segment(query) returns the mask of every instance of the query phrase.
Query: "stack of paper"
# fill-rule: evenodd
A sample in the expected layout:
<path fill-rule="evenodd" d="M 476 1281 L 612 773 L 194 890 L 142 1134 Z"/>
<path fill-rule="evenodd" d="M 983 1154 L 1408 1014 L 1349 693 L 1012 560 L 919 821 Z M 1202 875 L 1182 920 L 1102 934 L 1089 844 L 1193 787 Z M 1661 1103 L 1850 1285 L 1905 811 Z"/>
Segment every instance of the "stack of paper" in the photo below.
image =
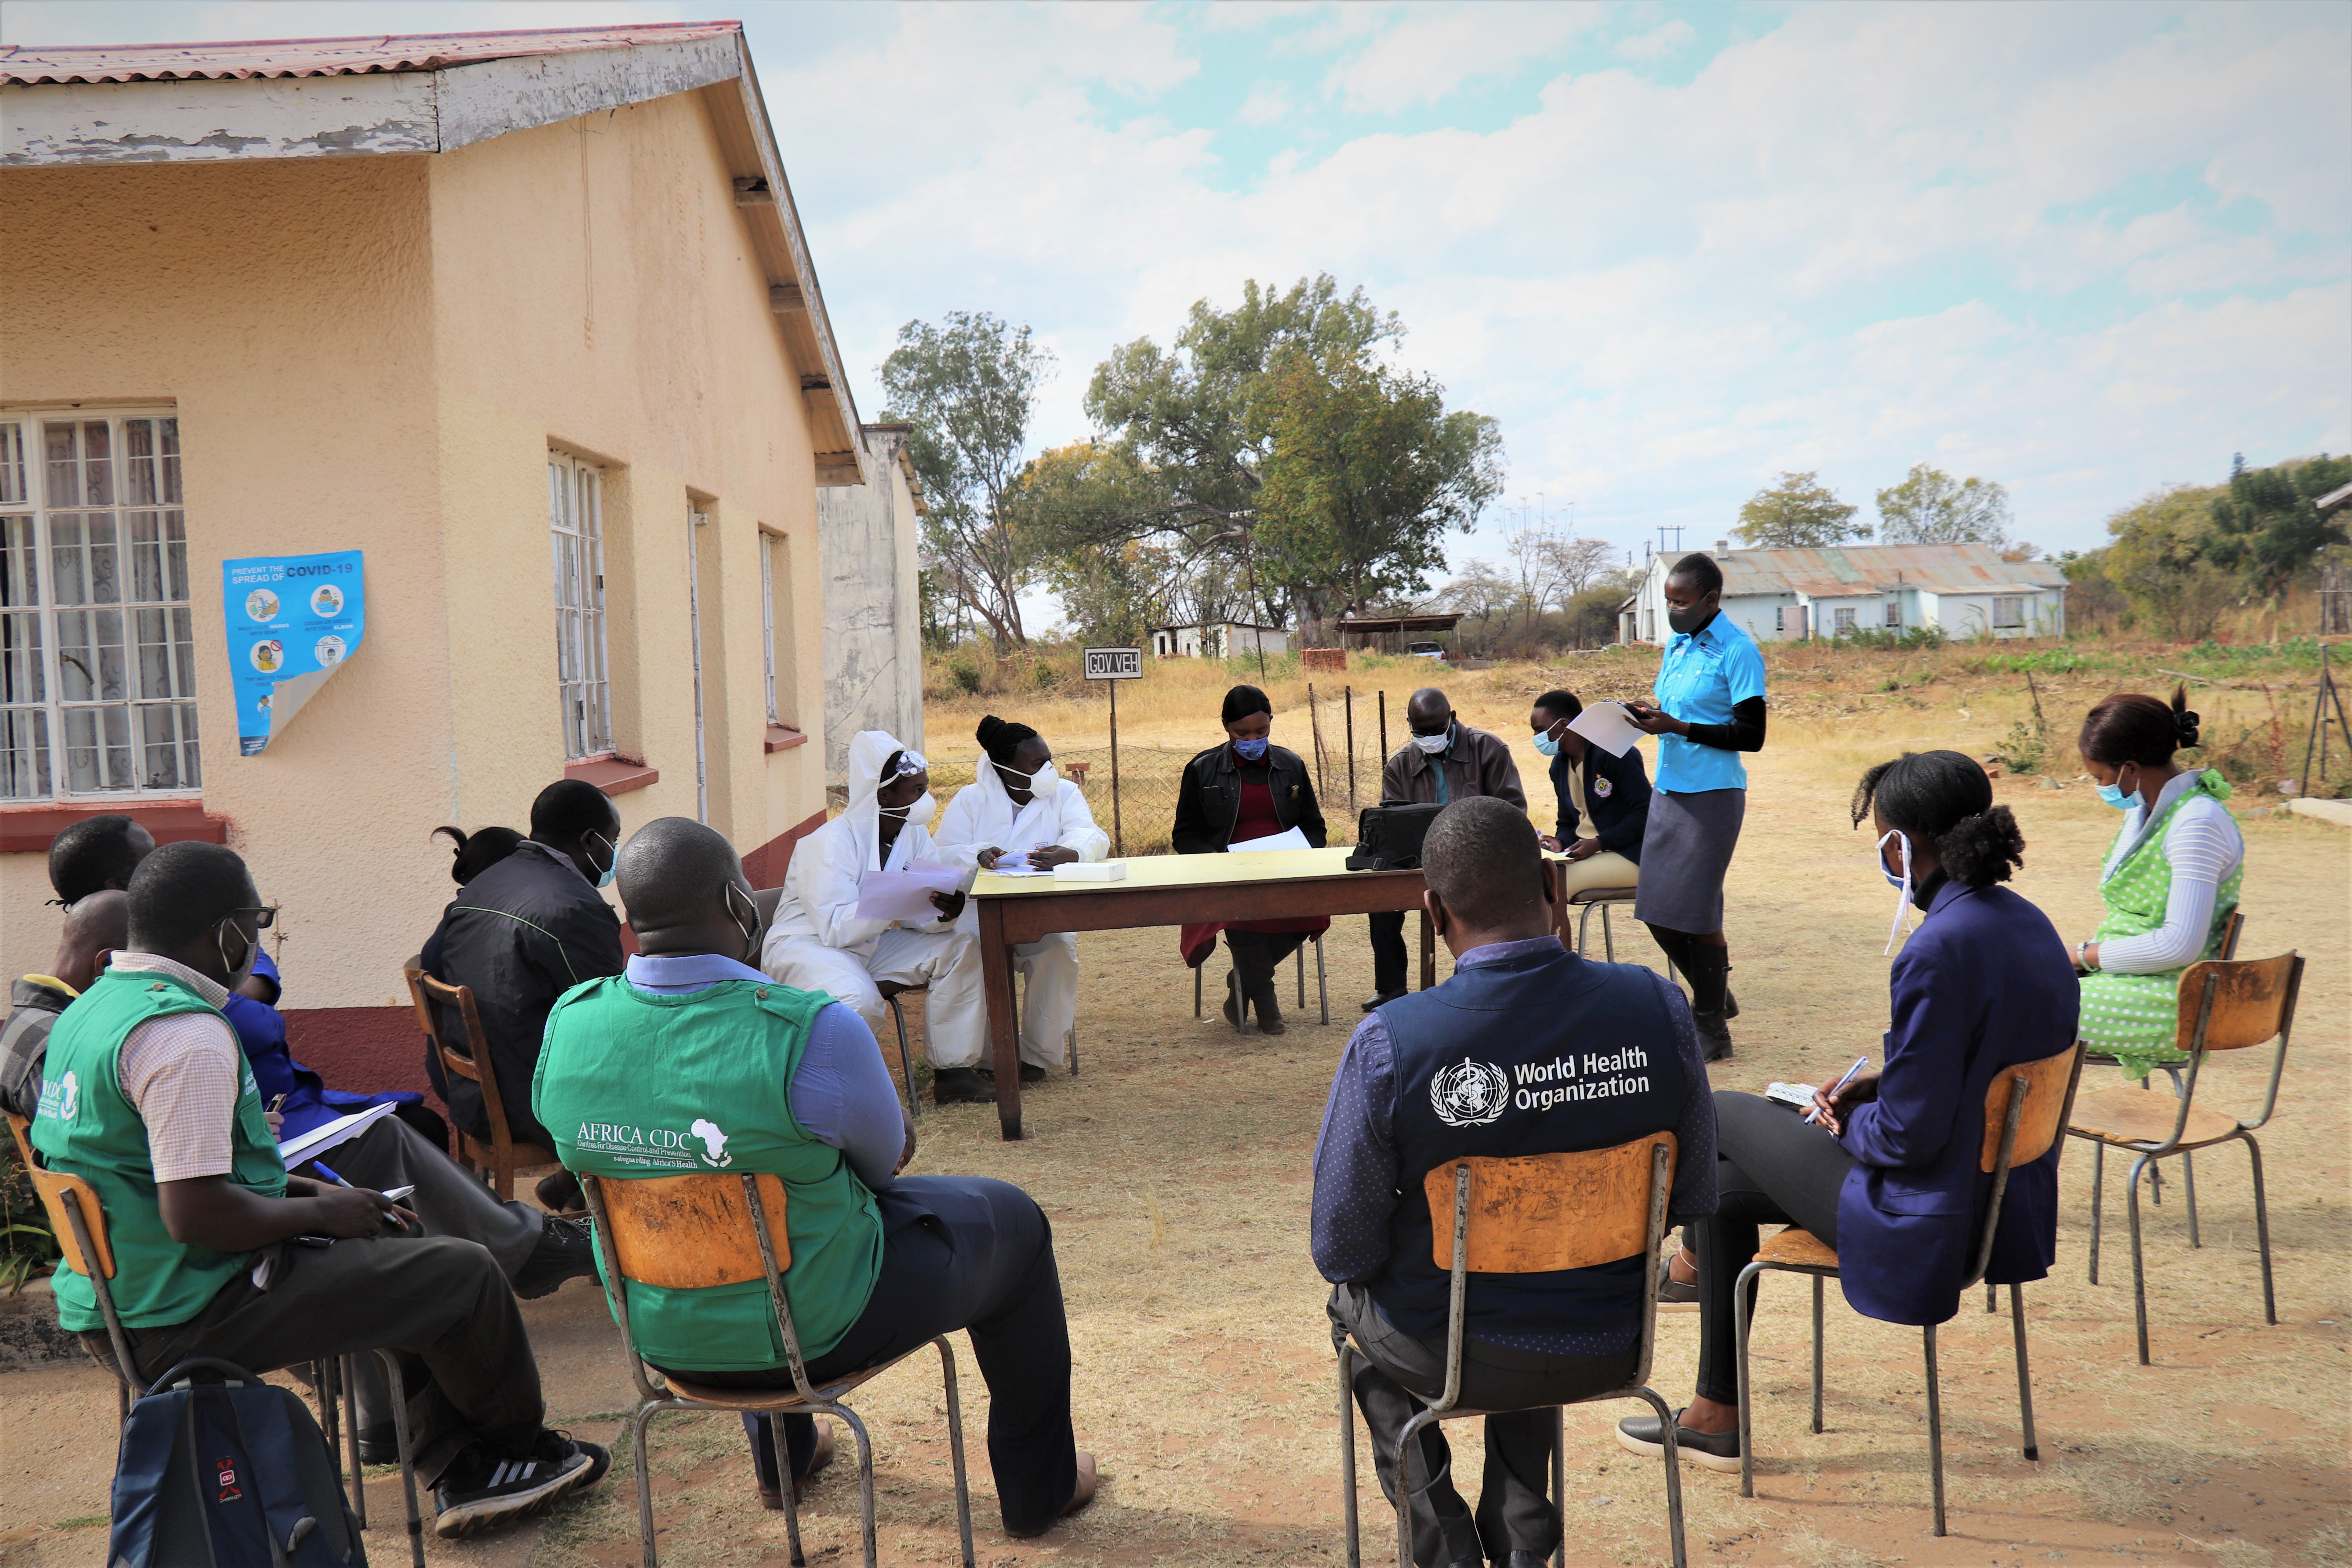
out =
<path fill-rule="evenodd" d="M 315 1158 L 366 1131 L 374 1122 L 394 1110 L 397 1102 L 386 1101 L 312 1129 L 310 1132 L 278 1144 L 282 1163 L 289 1169 Z"/>
<path fill-rule="evenodd" d="M 1063 864 L 1053 868 L 1053 876 L 1057 882 L 1107 882 L 1125 879 L 1128 870 L 1122 861 L 1108 860 L 1100 862 L 1077 862 Z"/>
<path fill-rule="evenodd" d="M 1295 826 L 1284 832 L 1250 840 L 1234 842 L 1228 845 L 1227 853 L 1302 850 L 1312 848 L 1300 828 Z"/>

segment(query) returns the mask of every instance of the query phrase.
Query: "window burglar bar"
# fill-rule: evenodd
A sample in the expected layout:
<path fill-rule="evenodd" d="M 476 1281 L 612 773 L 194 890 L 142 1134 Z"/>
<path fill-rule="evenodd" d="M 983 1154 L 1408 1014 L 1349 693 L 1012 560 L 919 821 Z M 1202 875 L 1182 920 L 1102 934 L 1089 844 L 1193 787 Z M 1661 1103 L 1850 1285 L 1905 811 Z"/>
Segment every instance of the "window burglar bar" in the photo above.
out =
<path fill-rule="evenodd" d="M 558 669 L 567 760 L 579 760 L 608 753 L 613 750 L 605 632 L 600 469 L 562 453 L 550 452 L 548 468 L 552 539 Z"/>
<path fill-rule="evenodd" d="M 2026 624 L 2023 610 L 2024 601 L 2023 596 L 1995 596 L 1993 600 L 1993 624 L 1996 629 L 2021 628 Z"/>
<path fill-rule="evenodd" d="M 23 801 L 99 795 L 184 794 L 201 787 L 186 542 L 177 419 L 160 416 L 95 416 L 63 411 L 0 422 L 0 799 Z"/>

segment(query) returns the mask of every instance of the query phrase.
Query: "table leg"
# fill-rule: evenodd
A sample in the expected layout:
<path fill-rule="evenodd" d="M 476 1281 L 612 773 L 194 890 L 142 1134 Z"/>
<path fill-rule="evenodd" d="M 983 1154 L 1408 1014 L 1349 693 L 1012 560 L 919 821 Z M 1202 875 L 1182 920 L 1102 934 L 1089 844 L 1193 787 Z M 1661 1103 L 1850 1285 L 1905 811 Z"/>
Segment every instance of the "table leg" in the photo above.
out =
<path fill-rule="evenodd" d="M 1435 936 L 1433 923 L 1425 907 L 1419 911 L 1420 982 L 1419 988 L 1425 991 L 1433 987 L 1435 963 Z"/>
<path fill-rule="evenodd" d="M 1002 1135 L 1008 1142 L 1024 1138 L 1018 1050 L 1018 1016 L 1013 999 L 1014 971 L 1013 948 L 1003 939 L 1003 907 L 994 900 L 979 900 L 978 921 L 989 1035 Z"/>

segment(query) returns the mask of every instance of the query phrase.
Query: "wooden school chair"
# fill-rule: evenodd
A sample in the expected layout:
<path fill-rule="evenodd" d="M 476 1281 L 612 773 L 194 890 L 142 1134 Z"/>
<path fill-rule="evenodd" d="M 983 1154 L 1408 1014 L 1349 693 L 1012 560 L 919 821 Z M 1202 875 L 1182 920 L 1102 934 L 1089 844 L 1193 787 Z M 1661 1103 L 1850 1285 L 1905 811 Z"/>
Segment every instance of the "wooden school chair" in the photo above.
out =
<path fill-rule="evenodd" d="M 2139 1175 L 2162 1160 L 2227 1142 L 2243 1142 L 2250 1153 L 2265 1321 L 2276 1323 L 2264 1182 L 2259 1143 L 2252 1136 L 2274 1113 L 2305 962 L 2292 951 L 2269 960 L 2205 960 L 2185 969 L 2179 985 L 2176 1043 L 2189 1055 L 2181 1086 L 2171 1106 L 2136 1090 L 2113 1088 L 2084 1096 L 2068 1122 L 2068 1134 L 2092 1142 L 2095 1160 L 2089 1258 L 2089 1282 L 2097 1284 L 2105 1150 L 2110 1146 L 2136 1153 L 2127 1185 L 2127 1217 L 2132 1250 L 2138 1359 L 2143 1366 L 2150 1363 L 2138 1201 Z M 2252 1121 L 2194 1107 L 2198 1079 L 2209 1052 L 2252 1047 L 2274 1039 L 2276 1047 L 2260 1115 Z"/>
<path fill-rule="evenodd" d="M 139 1370 L 113 1301 L 110 1281 L 118 1274 L 104 1213 L 94 1188 L 81 1177 L 45 1169 L 35 1158 L 26 1121 L 10 1112 L 6 1119 L 61 1253 L 59 1265 L 89 1279 L 107 1331 L 112 1360 L 92 1356 L 116 1379 L 119 1425 L 125 1423 L 132 1398 L 168 1388 L 190 1363 L 187 1357 L 144 1389 L 137 1386 Z M 390 1351 L 377 1351 L 394 1408 L 396 1450 L 405 1489 L 412 1568 L 424 1568 L 423 1531 L 401 1372 Z M 331 1450 L 337 1448 L 337 1373 L 331 1363 L 312 1363 L 310 1375 Z M 346 1496 L 359 1528 L 367 1528 L 355 1404 L 349 1423 L 349 1469 Z M 353 1387 L 355 1356 L 340 1358 L 341 1387 Z"/>
<path fill-rule="evenodd" d="M 657 1568 L 646 1434 L 651 1417 L 662 1410 L 698 1408 L 781 1415 L 791 1414 L 830 1416 L 848 1426 L 856 1444 L 865 1564 L 877 1568 L 875 1463 L 866 1427 L 842 1398 L 908 1357 L 902 1354 L 814 1386 L 808 1378 L 782 1279 L 792 1264 L 784 1186 L 774 1174 L 716 1174 L 621 1178 L 580 1173 L 605 1272 L 607 1296 L 621 1330 L 622 1347 L 640 1397 L 630 1419 L 644 1568 Z M 763 1278 L 791 1376 L 790 1389 L 734 1389 L 697 1384 L 686 1374 L 656 1372 L 636 1353 L 628 1317 L 626 1280 L 663 1289 L 691 1289 L 747 1282 Z M 941 1360 L 963 1566 L 974 1568 L 973 1546 L 955 1355 L 944 1336 L 930 1340 Z M 782 1489 L 791 1563 L 804 1564 L 795 1490 L 788 1473 Z"/>
<path fill-rule="evenodd" d="M 1410 1508 L 1414 1437 L 1429 1424 L 1506 1411 L 1458 1407 L 1469 1275 L 1549 1272 L 1656 1256 L 1662 1241 L 1676 1152 L 1675 1135 L 1659 1131 L 1609 1149 L 1517 1158 L 1462 1157 L 1431 1169 L 1423 1181 L 1433 1224 L 1433 1260 L 1451 1271 L 1445 1381 L 1441 1396 L 1409 1419 L 1399 1440 L 1397 1529 L 1400 1568 L 1412 1568 Z M 1639 1398 L 1662 1416 L 1671 1561 L 1678 1568 L 1686 1563 L 1675 1415 L 1646 1384 L 1654 1348 L 1656 1273 L 1644 1263 L 1639 1363 L 1628 1384 L 1574 1402 Z M 1348 1565 L 1360 1566 L 1352 1372 L 1361 1352 L 1351 1336 L 1339 1353 L 1342 1485 Z M 1561 1542 L 1553 1556 L 1554 1568 L 1565 1568 L 1566 1557 L 1564 1407 L 1555 1406 L 1552 1496 L 1561 1527 Z M 1451 1229 L 1435 1222 L 1451 1212 Z"/>
<path fill-rule="evenodd" d="M 447 1127 L 452 1160 L 486 1176 L 503 1203 L 513 1198 L 514 1176 L 517 1168 L 557 1163 L 556 1153 L 539 1144 L 515 1140 L 510 1132 L 497 1075 L 488 1068 L 487 1042 L 470 987 L 448 985 L 425 973 L 414 959 L 403 968 L 419 1024 L 448 1077 L 469 1079 L 478 1086 L 492 1139 L 487 1145 L 458 1126 L 453 1113 Z"/>
<path fill-rule="evenodd" d="M 2011 1171 L 2047 1154 L 2064 1129 L 2079 1079 L 2084 1052 L 2079 1044 L 2047 1058 L 2002 1069 L 1987 1090 L 1979 1170 L 1992 1176 L 1990 1197 L 1973 1247 L 1971 1270 L 1959 1288 L 1963 1293 L 1983 1278 L 1989 1264 Z M 1752 1388 L 1749 1370 L 1750 1291 L 1758 1276 L 1769 1270 L 1799 1273 L 1812 1277 L 1812 1432 L 1822 1431 L 1822 1281 L 1841 1277 L 1838 1255 L 1808 1232 L 1791 1226 L 1767 1241 L 1739 1275 L 1734 1291 L 1741 1462 L 1740 1496 L 1753 1497 Z M 1923 1331 L 1934 1526 L 1937 1538 L 1947 1534 L 1937 1359 L 1937 1324 L 1927 1324 Z M 2021 1287 L 2011 1284 L 2011 1309 L 2024 1458 L 2039 1460 L 2032 1416 L 2027 1333 Z"/>

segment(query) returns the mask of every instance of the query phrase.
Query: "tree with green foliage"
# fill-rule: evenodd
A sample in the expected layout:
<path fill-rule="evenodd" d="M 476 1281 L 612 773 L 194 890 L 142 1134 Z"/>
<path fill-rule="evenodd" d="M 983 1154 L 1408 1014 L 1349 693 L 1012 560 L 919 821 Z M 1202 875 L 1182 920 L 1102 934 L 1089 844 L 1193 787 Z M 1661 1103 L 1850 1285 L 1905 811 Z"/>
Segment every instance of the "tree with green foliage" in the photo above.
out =
<path fill-rule="evenodd" d="M 2007 491 L 2001 484 L 1974 477 L 1960 481 L 1924 462 L 1914 466 L 1902 484 L 1876 492 L 1876 504 L 1881 517 L 1880 538 L 1884 543 L 1967 543 L 2004 544 L 2011 517 Z"/>
<path fill-rule="evenodd" d="M 1760 490 L 1742 506 L 1735 533 L 1749 547 L 1824 547 L 1870 538 L 1870 525 L 1852 521 L 1859 508 L 1841 501 L 1831 489 L 1819 482 L 1818 471 L 1782 471 L 1778 483 Z"/>
<path fill-rule="evenodd" d="M 953 311 L 936 324 L 910 321 L 899 330 L 898 345 L 879 368 L 887 408 L 883 418 L 910 424 L 909 456 L 930 507 L 923 530 L 938 580 L 949 597 L 987 624 L 1000 654 L 1026 640 L 1017 596 L 1034 576 L 1034 549 L 1015 527 L 1007 507 L 1008 492 L 1021 469 L 1034 396 L 1055 356 L 1033 343 L 1027 324 L 1014 330 L 991 313 Z"/>
<path fill-rule="evenodd" d="M 2279 596 L 2326 547 L 2352 542 L 2343 522 L 2319 514 L 2315 500 L 2352 479 L 2352 457 L 2322 457 L 2298 465 L 2250 469 L 2240 453 L 2234 458 L 2227 494 L 2212 499 L 2209 508 L 2214 529 L 2203 554 L 2219 567 L 2242 574 L 2250 588 L 2267 596 Z"/>
<path fill-rule="evenodd" d="M 2215 529 L 2211 512 L 2213 489 L 2177 486 L 2155 492 L 2110 517 L 2106 525 L 2114 542 L 2101 555 L 2100 573 L 2128 598 L 2138 616 L 2175 640 L 2192 642 L 2205 639 L 2240 593 L 2236 579 L 2206 557 Z"/>

